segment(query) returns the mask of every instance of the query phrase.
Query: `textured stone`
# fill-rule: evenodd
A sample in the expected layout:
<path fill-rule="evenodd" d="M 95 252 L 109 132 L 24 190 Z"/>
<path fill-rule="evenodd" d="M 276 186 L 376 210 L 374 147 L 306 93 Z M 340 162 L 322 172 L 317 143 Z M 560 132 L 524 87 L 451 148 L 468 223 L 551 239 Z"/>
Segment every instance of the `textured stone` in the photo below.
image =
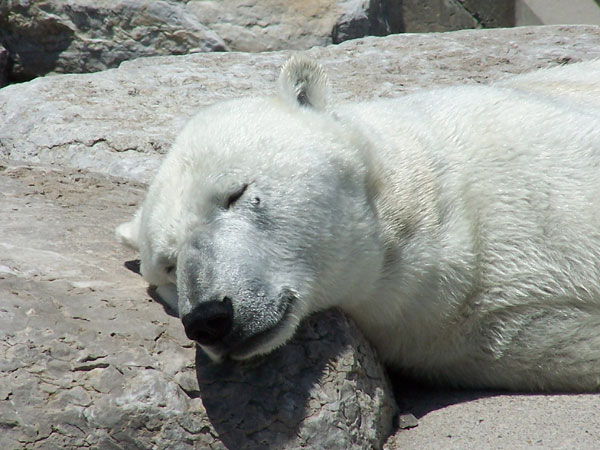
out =
<path fill-rule="evenodd" d="M 11 61 L 10 80 L 21 81 L 51 73 L 75 73 L 94 72 L 118 66 L 121 62 L 139 57 L 229 50 L 247 52 L 271 51 L 288 49 L 303 50 L 371 35 L 380 36 L 401 32 L 445 31 L 466 28 L 509 26 L 514 22 L 514 2 L 507 0 L 492 2 L 477 0 L 329 0 L 325 1 L 251 0 L 224 0 L 220 1 L 194 0 L 117 0 L 79 0 L 68 2 L 57 0 L 11 0 L 0 3 L 0 42 L 8 49 Z"/>
<path fill-rule="evenodd" d="M 143 192 L 140 185 L 78 170 L 61 170 L 4 162 L 0 172 L 0 225 L 3 231 L 0 248 L 0 448 L 193 448 L 232 448 L 239 449 L 320 447 L 336 449 L 380 447 L 390 432 L 395 405 L 384 371 L 369 345 L 346 318 L 335 311 L 318 315 L 308 320 L 292 343 L 268 357 L 243 364 L 214 365 L 186 339 L 179 320 L 166 314 L 162 307 L 145 295 L 145 283 L 122 265 L 128 254 L 114 243 L 112 229 L 122 218 L 132 213 Z"/>
<path fill-rule="evenodd" d="M 515 25 L 515 0 L 497 0 L 493 1 L 483 0 L 459 0 L 465 8 L 484 28 L 509 27 Z"/>
<path fill-rule="evenodd" d="M 193 0 L 187 3 L 189 9 L 206 25 L 219 34 L 232 50 L 250 52 L 292 49 L 299 50 L 341 42 L 345 40 L 370 35 L 386 35 L 391 32 L 387 22 L 387 0 L 328 0 L 324 1 L 254 0 L 231 0 L 213 1 Z"/>
<path fill-rule="evenodd" d="M 13 0 L 0 3 L 0 40 L 9 51 L 13 64 L 10 78 L 19 81 L 50 73 L 77 73 L 98 71 L 116 66 L 123 61 L 143 56 L 226 50 L 226 45 L 216 34 L 201 23 L 196 16 L 186 11 L 184 3 L 164 1 L 134 0 L 79 0 L 72 2 L 52 0 L 37 2 L 29 0 Z"/>
<path fill-rule="evenodd" d="M 530 25 L 573 24 L 587 24 L 600 25 L 600 3 L 596 0 L 572 0 L 566 4 L 560 0 L 515 0 L 515 26 Z"/>
<path fill-rule="evenodd" d="M 6 85 L 8 80 L 8 52 L 0 43 L 0 88 Z"/>
<path fill-rule="evenodd" d="M 515 26 L 515 0 L 497 0 L 493 1 L 485 0 L 390 0 L 388 22 L 393 32 L 409 32 L 413 33 L 426 32 L 439 32 L 473 28 L 490 28 Z"/>
<path fill-rule="evenodd" d="M 291 49 L 303 49 L 371 34 L 384 35 L 390 32 L 384 12 L 385 0 L 336 0 L 320 1 L 256 0 L 191 1 L 168 0 L 164 1 L 136 0 L 79 0 L 68 2 L 57 0 L 32 1 L 28 0 L 11 0 L 0 3 L 0 41 L 8 49 L 13 62 L 10 76 L 12 80 L 19 81 L 50 73 L 79 73 L 100 71 L 117 66 L 123 61 L 145 56 L 181 54 L 230 50 L 241 51 L 257 51 Z"/>
<path fill-rule="evenodd" d="M 426 1 L 418 0 L 401 0 L 402 18 L 402 25 L 401 30 L 404 32 L 416 33 L 425 32 L 438 32 L 474 28 L 480 28 L 480 25 L 476 19 L 470 12 L 466 10 L 460 2 L 456 0 L 430 0 Z"/>

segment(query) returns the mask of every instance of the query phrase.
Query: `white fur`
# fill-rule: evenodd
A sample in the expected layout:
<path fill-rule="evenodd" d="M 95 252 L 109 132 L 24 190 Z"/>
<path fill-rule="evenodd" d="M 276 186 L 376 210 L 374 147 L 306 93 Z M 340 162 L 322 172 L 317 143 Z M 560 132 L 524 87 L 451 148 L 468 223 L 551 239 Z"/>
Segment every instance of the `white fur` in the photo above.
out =
<path fill-rule="evenodd" d="M 143 274 L 151 284 L 168 285 L 176 280 L 163 269 L 206 241 L 211 257 L 190 268 L 177 267 L 180 314 L 185 315 L 199 302 L 180 278 L 191 270 L 208 291 L 235 296 L 251 295 L 233 306 L 251 336 L 260 322 L 277 323 L 277 292 L 293 291 L 292 318 L 266 343 L 236 355 L 241 358 L 268 352 L 291 337 L 300 319 L 314 311 L 337 305 L 351 315 L 387 362 L 424 377 L 463 386 L 496 387 L 524 390 L 597 390 L 600 382 L 600 62 L 579 63 L 518 76 L 490 86 L 457 87 L 422 92 L 396 99 L 327 108 L 326 76 L 317 64 L 297 57 L 283 67 L 279 97 L 235 100 L 214 106 L 197 115 L 180 135 L 151 185 L 140 216 L 118 230 L 120 240 L 140 248 Z M 234 208 L 223 208 L 226 197 L 247 182 L 248 190 Z M 216 358 L 223 356 L 212 348 L 206 350 Z"/>
<path fill-rule="evenodd" d="M 328 82 L 326 74 L 323 68 L 313 60 L 298 56 L 293 56 L 286 62 L 282 68 L 278 81 L 280 96 L 286 100 L 288 104 L 300 107 L 312 107 L 318 110 L 325 110 L 327 105 L 328 87 Z"/>

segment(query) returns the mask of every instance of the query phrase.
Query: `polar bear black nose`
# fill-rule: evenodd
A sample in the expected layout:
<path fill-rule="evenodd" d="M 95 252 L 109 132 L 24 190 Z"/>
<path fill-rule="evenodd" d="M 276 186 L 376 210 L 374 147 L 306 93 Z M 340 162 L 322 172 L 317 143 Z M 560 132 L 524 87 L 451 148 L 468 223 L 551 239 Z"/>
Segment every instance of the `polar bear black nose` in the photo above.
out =
<path fill-rule="evenodd" d="M 182 320 L 187 337 L 203 345 L 212 345 L 218 343 L 228 334 L 232 327 L 233 321 L 233 309 L 231 299 L 227 296 L 221 301 L 209 301 L 200 303 L 188 314 L 183 317 Z"/>

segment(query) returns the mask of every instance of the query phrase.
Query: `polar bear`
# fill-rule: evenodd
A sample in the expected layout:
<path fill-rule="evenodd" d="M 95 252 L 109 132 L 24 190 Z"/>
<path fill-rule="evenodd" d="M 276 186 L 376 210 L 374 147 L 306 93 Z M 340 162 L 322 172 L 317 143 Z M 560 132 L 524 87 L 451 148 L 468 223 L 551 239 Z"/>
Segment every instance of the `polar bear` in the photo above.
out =
<path fill-rule="evenodd" d="M 538 71 L 486 86 L 463 86 L 425 91 L 394 99 L 335 106 L 328 104 L 328 82 L 320 64 L 298 55 L 283 65 L 277 96 L 230 100 L 204 109 L 182 130 L 149 188 L 146 199 L 132 221 L 117 228 L 118 240 L 140 250 L 142 275 L 177 304 L 187 334 L 215 360 L 224 358 L 243 359 L 269 352 L 288 341 L 303 318 L 316 311 L 337 306 L 352 317 L 386 362 L 422 378 L 465 387 L 506 388 L 516 390 L 597 390 L 600 386 L 600 61 L 588 62 Z"/>

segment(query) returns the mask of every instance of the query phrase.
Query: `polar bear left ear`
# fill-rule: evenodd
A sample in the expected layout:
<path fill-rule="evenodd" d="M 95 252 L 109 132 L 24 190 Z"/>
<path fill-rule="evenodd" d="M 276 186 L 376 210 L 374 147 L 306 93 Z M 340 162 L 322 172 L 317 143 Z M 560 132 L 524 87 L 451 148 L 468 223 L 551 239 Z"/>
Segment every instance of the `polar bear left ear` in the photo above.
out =
<path fill-rule="evenodd" d="M 325 110 L 327 104 L 328 90 L 328 82 L 326 73 L 322 66 L 315 61 L 305 56 L 295 55 L 290 58 L 283 66 L 278 80 L 280 95 L 286 101 L 302 107 L 309 107 L 318 110 Z"/>

